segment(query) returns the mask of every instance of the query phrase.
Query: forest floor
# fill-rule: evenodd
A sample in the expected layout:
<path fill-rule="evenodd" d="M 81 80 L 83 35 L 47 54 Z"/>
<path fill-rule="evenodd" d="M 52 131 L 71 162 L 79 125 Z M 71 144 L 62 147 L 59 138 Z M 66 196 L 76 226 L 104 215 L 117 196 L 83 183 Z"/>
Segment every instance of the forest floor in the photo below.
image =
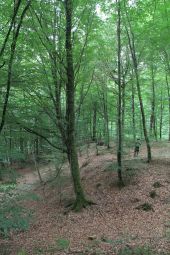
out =
<path fill-rule="evenodd" d="M 20 255 L 26 254 L 35 255 L 41 254 L 46 255 L 54 254 L 55 255 L 74 254 L 83 255 L 98 254 L 117 255 L 119 250 L 124 247 L 132 248 L 138 246 L 149 246 L 153 248 L 158 252 L 165 252 L 170 255 L 170 147 L 170 143 L 154 143 L 152 152 L 153 154 L 153 160 L 150 164 L 146 163 L 146 151 L 145 146 L 142 146 L 139 157 L 134 159 L 132 150 L 128 150 L 124 161 L 123 174 L 126 185 L 120 189 L 117 184 L 116 157 L 114 148 L 107 150 L 103 145 L 99 149 L 99 154 L 97 157 L 94 145 L 90 145 L 88 153 L 84 153 L 79 159 L 81 170 L 81 178 L 87 196 L 97 204 L 84 209 L 78 213 L 68 210 L 67 204 L 74 199 L 74 194 L 68 167 L 67 163 L 62 169 L 62 173 L 59 177 L 43 186 L 38 185 L 39 180 L 38 175 L 29 168 L 18 171 L 24 175 L 18 179 L 18 190 L 23 190 L 36 193 L 41 199 L 34 201 L 24 201 L 23 203 L 28 209 L 34 211 L 34 215 L 29 230 L 15 234 L 11 234 L 10 239 L 0 240 L 0 247 L 8 247 L 9 253 L 3 254 Z M 55 171 L 52 165 L 39 168 L 43 179 L 53 175 Z"/>

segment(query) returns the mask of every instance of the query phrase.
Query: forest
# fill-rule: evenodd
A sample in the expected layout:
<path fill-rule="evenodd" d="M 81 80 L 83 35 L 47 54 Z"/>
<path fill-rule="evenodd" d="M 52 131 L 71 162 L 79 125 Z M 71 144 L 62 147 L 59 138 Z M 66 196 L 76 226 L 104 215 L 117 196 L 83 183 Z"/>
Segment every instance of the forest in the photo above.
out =
<path fill-rule="evenodd" d="M 170 255 L 170 0 L 1 0 L 0 5 L 0 158 L 0 255 L 68 255 Z"/>

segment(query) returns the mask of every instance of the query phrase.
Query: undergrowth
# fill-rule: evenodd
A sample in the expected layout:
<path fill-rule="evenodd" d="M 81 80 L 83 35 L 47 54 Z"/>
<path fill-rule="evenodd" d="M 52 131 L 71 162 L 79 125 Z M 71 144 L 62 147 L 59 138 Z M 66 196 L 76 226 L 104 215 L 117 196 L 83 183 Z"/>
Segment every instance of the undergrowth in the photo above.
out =
<path fill-rule="evenodd" d="M 129 247 L 125 247 L 122 249 L 120 249 L 117 255 L 167 255 L 169 254 L 160 253 L 156 251 L 155 251 L 149 247 L 145 246 L 141 246 L 143 247 L 134 247 L 136 248 Z"/>
<path fill-rule="evenodd" d="M 21 196 L 17 195 L 13 195 L 13 197 L 12 197 L 8 195 L 10 194 L 6 193 L 1 200 L 0 207 L 0 236 L 3 238 L 8 238 L 10 235 L 11 231 L 24 231 L 28 229 L 29 227 L 30 220 L 32 219 L 33 211 L 26 208 L 21 204 L 25 200 L 35 200 L 39 199 L 35 194 L 31 194 L 31 193 L 24 195 Z"/>

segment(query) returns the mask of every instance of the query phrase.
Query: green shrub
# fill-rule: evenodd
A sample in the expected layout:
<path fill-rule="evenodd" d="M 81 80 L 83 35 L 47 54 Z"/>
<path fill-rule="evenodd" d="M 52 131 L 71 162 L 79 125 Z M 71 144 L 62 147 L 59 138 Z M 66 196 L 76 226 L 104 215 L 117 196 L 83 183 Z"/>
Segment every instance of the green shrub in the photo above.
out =
<path fill-rule="evenodd" d="M 155 198 L 157 196 L 156 191 L 152 190 L 154 191 L 151 191 L 149 195 L 150 195 L 151 198 Z"/>
<path fill-rule="evenodd" d="M 28 199 L 35 200 L 39 198 L 35 195 L 30 193 L 21 196 L 13 195 L 13 197 L 10 197 L 10 194 L 6 193 L 2 198 L 0 202 L 0 235 L 5 238 L 9 236 L 10 231 L 24 231 L 28 229 L 29 228 L 29 224 L 32 217 L 32 211 L 25 207 L 21 205 L 21 201 Z"/>
<path fill-rule="evenodd" d="M 144 203 L 136 207 L 136 209 L 146 211 L 151 211 L 152 210 L 153 212 L 153 209 L 152 205 L 146 202 L 147 203 Z"/>
<path fill-rule="evenodd" d="M 35 255 L 42 254 L 58 254 L 59 251 L 65 251 L 69 248 L 70 242 L 69 240 L 65 239 L 59 239 L 55 242 L 57 243 L 53 245 L 49 245 L 49 246 L 45 248 L 41 247 L 38 247 L 34 248 L 34 250 L 33 254 L 37 254 Z"/>
<path fill-rule="evenodd" d="M 0 193 L 5 193 L 10 191 L 14 189 L 15 189 L 16 185 L 15 183 L 2 183 L 4 184 L 0 184 Z"/>
<path fill-rule="evenodd" d="M 28 230 L 31 214 L 32 213 L 23 207 L 15 203 L 10 203 L 0 207 L 0 234 L 4 237 L 8 237 L 11 230 L 20 231 Z"/>
<path fill-rule="evenodd" d="M 17 255 L 27 255 L 26 251 L 22 249 L 22 250 L 17 253 Z"/>
<path fill-rule="evenodd" d="M 6 183 L 7 184 L 17 183 L 16 182 L 17 178 L 20 176 L 16 171 L 16 170 L 7 165 L 3 167 L 1 165 L 0 170 L 0 180 Z"/>
<path fill-rule="evenodd" d="M 58 239 L 56 242 L 57 248 L 60 250 L 67 250 L 69 248 L 70 242 L 69 240 L 65 239 Z"/>
<path fill-rule="evenodd" d="M 155 252 L 148 247 L 142 246 L 144 247 L 137 247 L 133 248 L 129 247 L 124 247 L 123 249 L 119 250 L 118 255 L 158 255 Z"/>
<path fill-rule="evenodd" d="M 159 181 L 158 181 L 154 183 L 153 186 L 155 188 L 159 188 L 163 186 Z"/>

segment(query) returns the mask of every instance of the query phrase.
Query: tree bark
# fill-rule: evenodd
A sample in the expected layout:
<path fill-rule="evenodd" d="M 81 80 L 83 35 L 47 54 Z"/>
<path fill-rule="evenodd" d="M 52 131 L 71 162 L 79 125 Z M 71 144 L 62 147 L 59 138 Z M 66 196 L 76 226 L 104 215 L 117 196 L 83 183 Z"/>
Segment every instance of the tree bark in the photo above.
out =
<path fill-rule="evenodd" d="M 97 140 L 96 131 L 97 117 L 97 104 L 95 101 L 93 104 L 93 118 L 92 125 L 93 123 L 92 130 L 92 141 L 96 142 Z"/>
<path fill-rule="evenodd" d="M 72 0 L 65 0 L 65 4 L 66 26 L 66 40 L 65 44 L 66 52 L 67 73 L 66 92 L 66 112 L 67 134 L 67 150 L 68 158 L 70 165 L 74 186 L 75 196 L 76 194 L 76 200 L 72 208 L 78 211 L 84 207 L 85 207 L 90 203 L 86 200 L 85 195 L 82 186 L 80 176 L 79 166 L 75 138 L 75 92 L 74 75 L 73 60 L 72 37 Z"/>
<path fill-rule="evenodd" d="M 167 89 L 168 99 L 168 103 L 169 117 L 169 128 L 168 139 L 170 142 L 170 88 L 168 79 L 168 75 L 166 73 L 166 81 Z"/>
<path fill-rule="evenodd" d="M 162 137 L 162 133 L 163 121 L 163 112 L 164 108 L 163 99 L 163 94 L 162 96 L 163 93 L 161 88 L 161 99 L 160 114 L 160 123 L 159 136 L 161 141 Z"/>
<path fill-rule="evenodd" d="M 104 133 L 103 137 L 104 135 L 105 144 L 109 150 L 110 146 L 110 142 L 109 129 L 109 125 L 108 110 L 107 95 L 107 85 L 104 86 L 103 84 L 102 92 L 103 106 L 104 125 L 104 132 L 102 133 Z"/>
<path fill-rule="evenodd" d="M 133 76 L 132 79 L 132 117 L 133 131 L 133 137 L 134 143 L 136 140 L 136 126 L 135 111 L 135 90 L 133 80 Z"/>
<path fill-rule="evenodd" d="M 152 96 L 151 109 L 150 124 L 150 134 L 152 137 L 153 135 L 156 141 L 157 139 L 156 123 L 155 108 L 155 85 L 154 74 L 153 65 L 151 68 L 152 84 Z"/>
<path fill-rule="evenodd" d="M 123 143 L 125 136 L 124 138 L 125 130 L 125 114 L 126 100 L 125 95 L 126 97 L 126 85 L 125 78 L 124 76 L 121 84 L 121 86 L 122 94 L 121 92 L 122 96 L 121 94 L 122 102 L 122 107 L 121 107 L 122 109 L 121 114 L 122 112 L 121 116 L 122 118 L 121 122 L 122 120 L 122 146 L 123 148 Z"/>
<path fill-rule="evenodd" d="M 146 125 L 146 121 L 144 109 L 142 97 L 141 92 L 139 78 L 138 74 L 138 70 L 135 65 L 135 67 L 136 81 L 138 93 L 139 103 L 140 103 L 140 107 L 142 118 L 143 131 L 146 143 L 147 149 L 147 159 L 148 163 L 150 162 L 152 158 L 151 155 L 151 150 L 150 143 L 149 139 Z"/>
<path fill-rule="evenodd" d="M 117 0 L 117 42 L 118 40 L 117 56 L 118 64 L 117 62 L 118 68 L 118 143 L 117 156 L 118 172 L 118 176 L 119 184 L 121 185 L 123 184 L 122 173 L 122 100 L 121 81 L 121 9 L 120 0 Z"/>
<path fill-rule="evenodd" d="M 139 100 L 140 108 L 142 119 L 143 131 L 147 148 L 147 160 L 148 164 L 150 162 L 152 158 L 151 153 L 151 148 L 148 134 L 146 125 L 146 121 L 144 109 L 142 97 L 141 89 L 140 85 L 138 67 L 138 63 L 136 53 L 135 43 L 134 40 L 134 35 L 131 26 L 127 11 L 126 9 L 126 13 L 128 21 L 130 32 L 129 31 L 127 27 L 126 28 L 127 35 L 128 39 L 129 46 L 132 59 L 134 71 L 135 76 L 136 80 L 136 83 L 138 95 Z"/>

